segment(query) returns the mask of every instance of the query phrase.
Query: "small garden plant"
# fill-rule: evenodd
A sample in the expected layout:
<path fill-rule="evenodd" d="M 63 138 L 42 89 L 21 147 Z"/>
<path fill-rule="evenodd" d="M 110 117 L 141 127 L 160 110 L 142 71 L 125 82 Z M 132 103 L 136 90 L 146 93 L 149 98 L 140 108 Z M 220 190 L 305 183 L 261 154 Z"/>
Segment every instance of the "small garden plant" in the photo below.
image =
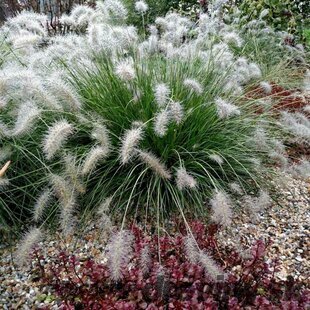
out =
<path fill-rule="evenodd" d="M 277 261 L 267 262 L 265 256 L 269 246 L 260 240 L 247 249 L 239 250 L 229 247 L 219 249 L 216 237 L 217 227 L 211 224 L 208 228 L 198 221 L 190 224 L 192 228 L 192 235 L 186 235 L 186 230 L 182 223 L 179 227 L 183 233 L 161 237 L 159 242 L 136 226 L 132 226 L 130 230 L 117 233 L 109 242 L 102 260 L 89 258 L 85 260 L 67 252 L 60 248 L 58 253 L 49 258 L 50 263 L 41 266 L 40 257 L 44 252 L 39 248 L 34 251 L 33 258 L 33 266 L 41 276 L 42 283 L 53 288 L 55 298 L 61 300 L 61 309 L 81 308 L 88 309 L 163 309 L 165 305 L 171 309 L 276 309 L 305 309 L 310 299 L 310 292 L 304 288 L 302 284 L 290 279 L 282 281 L 276 279 L 275 274 L 279 267 Z M 160 254 L 160 263 L 157 259 Z"/>

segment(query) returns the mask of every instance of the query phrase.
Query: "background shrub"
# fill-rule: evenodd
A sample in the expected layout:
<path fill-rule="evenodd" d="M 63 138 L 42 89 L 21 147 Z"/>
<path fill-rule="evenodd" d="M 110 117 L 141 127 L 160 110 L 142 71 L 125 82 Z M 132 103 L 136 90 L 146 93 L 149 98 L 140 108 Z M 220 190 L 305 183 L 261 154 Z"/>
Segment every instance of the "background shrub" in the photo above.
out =
<path fill-rule="evenodd" d="M 249 1 L 236 1 L 236 4 L 241 11 L 244 18 L 247 21 L 255 19 L 259 19 L 259 17 L 262 13 L 266 16 L 264 18 L 268 24 L 273 26 L 274 29 L 279 30 L 286 31 L 292 34 L 295 34 L 298 38 L 304 39 L 303 34 L 304 29 L 306 24 L 309 17 L 310 11 L 309 6 L 306 1 L 300 0 L 291 1 L 287 0 L 284 1 L 280 0 L 261 0 Z"/>

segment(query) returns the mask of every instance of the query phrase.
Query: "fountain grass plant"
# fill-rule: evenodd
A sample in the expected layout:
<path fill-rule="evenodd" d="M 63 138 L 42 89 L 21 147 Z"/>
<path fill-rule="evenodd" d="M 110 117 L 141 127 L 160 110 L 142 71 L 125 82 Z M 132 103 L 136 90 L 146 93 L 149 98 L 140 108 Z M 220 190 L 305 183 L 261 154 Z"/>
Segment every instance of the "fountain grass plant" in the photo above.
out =
<path fill-rule="evenodd" d="M 262 113 L 259 100 L 251 99 L 244 95 L 244 89 L 262 81 L 261 70 L 255 63 L 238 54 L 234 46 L 243 44 L 236 28 L 232 34 L 232 26 L 223 23 L 220 5 L 210 14 L 202 14 L 198 25 L 175 13 L 157 19 L 145 34 L 139 35 L 134 27 L 125 25 L 126 10 L 120 1 L 97 2 L 97 8 L 78 6 L 63 21 L 71 30 L 64 36 L 49 37 L 42 21 L 45 16 L 32 14 L 32 22 L 28 22 L 30 13 L 23 13 L 4 24 L 2 31 L 8 33 L 6 43 L 15 50 L 14 57 L 3 63 L 0 75 L 0 90 L 3 101 L 0 128 L 2 150 L 8 150 L 7 156 L 13 163 L 7 173 L 10 184 L 1 194 L 1 208 L 11 209 L 14 216 L 23 219 L 31 216 L 36 224 L 44 224 L 57 216 L 64 232 L 70 232 L 77 218 L 96 210 L 105 215 L 110 212 L 120 219 L 123 227 L 128 216 L 146 220 L 155 218 L 158 222 L 174 213 L 192 217 L 207 218 L 214 208 L 222 208 L 213 198 L 219 197 L 226 202 L 221 212 L 216 212 L 218 221 L 230 214 L 228 193 L 238 188 L 239 193 L 256 192 L 267 183 L 269 156 L 284 158 L 276 139 L 281 137 L 281 130 L 270 114 L 271 105 Z M 212 207 L 206 203 L 213 196 Z"/>
<path fill-rule="evenodd" d="M 209 212 L 205 205 L 207 198 L 211 196 L 214 190 L 229 189 L 229 184 L 235 182 L 248 189 L 259 185 L 265 173 L 257 167 L 257 160 L 265 157 L 269 150 L 258 150 L 252 138 L 258 125 L 271 129 L 272 123 L 263 124 L 261 120 L 266 120 L 266 115 L 256 114 L 253 102 L 245 102 L 236 99 L 238 107 L 223 101 L 228 106 L 220 107 L 220 103 L 216 104 L 225 83 L 226 73 L 218 74 L 211 61 L 207 65 L 197 58 L 187 62 L 164 58 L 160 55 L 153 55 L 149 59 L 133 60 L 135 76 L 133 80 L 124 82 L 115 71 L 115 67 L 109 59 L 101 57 L 96 64 L 96 71 L 75 72 L 73 78 L 84 100 L 84 108 L 89 114 L 96 113 L 95 118 L 103 121 L 110 135 L 111 154 L 87 178 L 87 185 L 93 190 L 85 195 L 89 205 L 97 205 L 101 199 L 111 196 L 117 210 L 122 207 L 138 213 L 148 212 L 153 214 L 160 205 L 160 213 L 167 215 L 172 211 L 177 212 L 182 209 L 204 216 Z M 156 94 L 156 87 L 167 86 L 168 96 L 161 107 L 160 94 Z M 202 90 L 200 94 L 194 88 L 186 87 L 183 82 L 190 77 L 195 77 L 195 81 Z M 133 143 L 132 150 L 126 148 L 129 131 L 133 134 Z M 128 154 L 128 160 L 122 160 L 122 146 Z M 194 180 L 192 184 L 185 179 L 190 176 Z M 237 110 L 228 111 L 227 116 L 224 110 L 232 108 Z M 178 174 L 181 168 L 187 175 Z M 146 152 L 150 157 L 140 155 Z M 178 186 L 180 182 L 185 186 Z M 222 108 L 224 115 L 220 114 Z"/>

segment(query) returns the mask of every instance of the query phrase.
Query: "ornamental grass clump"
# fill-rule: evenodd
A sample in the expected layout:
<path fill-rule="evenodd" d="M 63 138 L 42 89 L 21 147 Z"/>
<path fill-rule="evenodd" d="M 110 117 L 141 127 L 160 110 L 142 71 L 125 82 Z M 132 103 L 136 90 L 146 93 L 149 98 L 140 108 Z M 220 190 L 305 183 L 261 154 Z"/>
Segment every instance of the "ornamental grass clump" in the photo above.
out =
<path fill-rule="evenodd" d="M 281 128 L 273 121 L 268 112 L 261 113 L 256 101 L 243 95 L 245 89 L 262 81 L 260 68 L 252 61 L 238 55 L 230 45 L 242 46 L 243 42 L 228 34 L 232 28 L 221 19 L 220 6 L 213 12 L 201 15 L 198 25 L 194 25 L 190 20 L 175 13 L 156 19 L 149 32 L 139 36 L 135 28 L 125 23 L 127 13 L 121 1 L 98 1 L 96 8 L 77 6 L 67 18 L 74 20 L 74 27 L 65 35 L 48 36 L 43 22 L 44 16 L 31 13 L 34 19 L 27 18 L 30 13 L 22 13 L 8 21 L 0 31 L 12 49 L 23 36 L 36 36 L 36 40 L 27 40 L 9 55 L 0 70 L 0 96 L 5 99 L 2 110 L 0 123 L 1 147 L 10 147 L 13 168 L 8 173 L 11 185 L 1 195 L 1 201 L 21 217 L 33 215 L 35 222 L 43 222 L 57 216 L 64 232 L 70 232 L 78 216 L 98 207 L 107 199 L 111 199 L 111 213 L 121 220 L 123 229 L 128 215 L 161 219 L 174 212 L 182 215 L 203 216 L 213 212 L 213 218 L 220 223 L 229 224 L 230 208 L 221 206 L 228 214 L 212 209 L 206 204 L 210 197 L 219 193 L 228 200 L 232 182 L 244 191 L 258 189 L 267 172 L 264 165 L 273 147 L 272 140 L 281 133 Z M 263 148 L 257 148 L 254 137 L 258 129 L 266 132 Z M 140 1 L 137 8 L 142 13 L 148 8 Z"/>

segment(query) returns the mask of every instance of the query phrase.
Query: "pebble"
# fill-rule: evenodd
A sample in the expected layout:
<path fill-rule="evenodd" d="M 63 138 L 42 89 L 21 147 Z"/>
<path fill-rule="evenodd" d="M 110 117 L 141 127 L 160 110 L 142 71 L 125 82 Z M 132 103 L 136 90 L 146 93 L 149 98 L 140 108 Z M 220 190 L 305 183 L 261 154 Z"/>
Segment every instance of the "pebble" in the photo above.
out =
<path fill-rule="evenodd" d="M 282 266 L 282 270 L 275 274 L 282 281 L 288 274 L 305 283 L 310 278 L 310 237 L 310 180 L 305 181 L 296 179 L 287 174 L 285 184 L 275 184 L 275 195 L 277 199 L 274 204 L 262 212 L 258 215 L 259 221 L 254 221 L 250 224 L 248 214 L 243 214 L 237 213 L 229 230 L 220 231 L 219 236 L 222 244 L 232 245 L 237 242 L 241 242 L 241 246 L 247 248 L 256 240 L 262 237 L 266 242 L 269 238 L 272 242 L 266 257 L 271 259 L 278 257 Z M 230 242 L 228 237 L 230 236 Z"/>

